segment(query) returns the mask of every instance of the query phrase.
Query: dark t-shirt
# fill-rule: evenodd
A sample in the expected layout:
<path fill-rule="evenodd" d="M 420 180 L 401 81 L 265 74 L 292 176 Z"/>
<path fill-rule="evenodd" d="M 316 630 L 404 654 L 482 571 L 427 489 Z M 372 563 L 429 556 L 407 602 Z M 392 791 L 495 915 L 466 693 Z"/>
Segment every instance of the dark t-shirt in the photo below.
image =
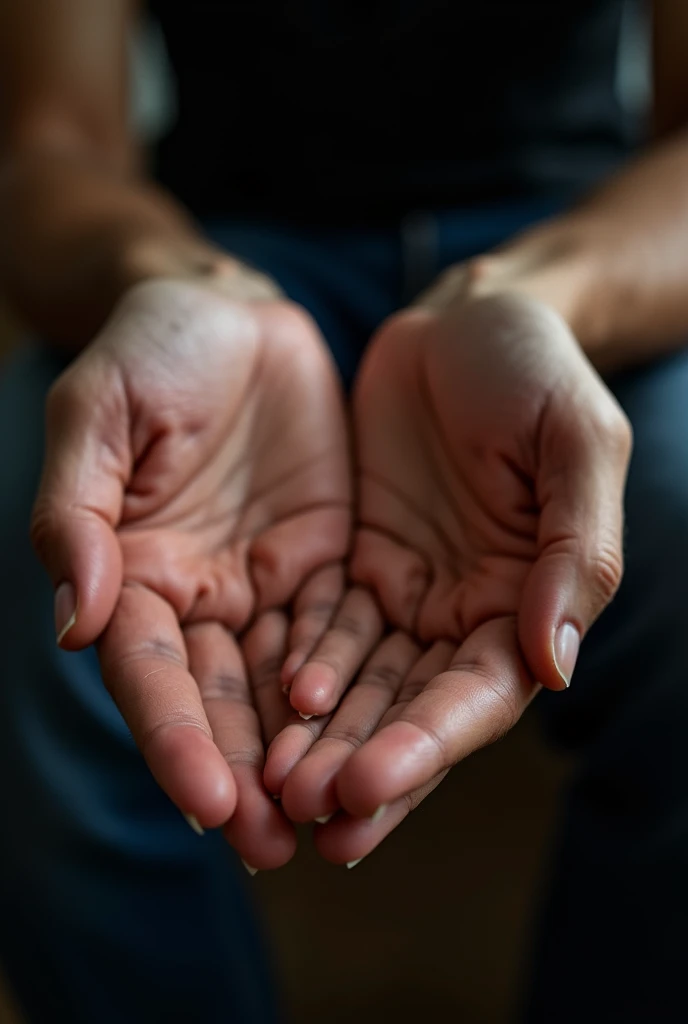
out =
<path fill-rule="evenodd" d="M 276 0 L 159 0 L 151 5 L 165 36 L 178 87 L 178 123 L 158 148 L 158 176 L 201 217 L 244 213 L 329 221 L 385 221 L 412 209 L 434 209 L 540 195 L 567 195 L 585 188 L 613 168 L 629 150 L 629 126 L 614 89 L 624 0 Z"/>

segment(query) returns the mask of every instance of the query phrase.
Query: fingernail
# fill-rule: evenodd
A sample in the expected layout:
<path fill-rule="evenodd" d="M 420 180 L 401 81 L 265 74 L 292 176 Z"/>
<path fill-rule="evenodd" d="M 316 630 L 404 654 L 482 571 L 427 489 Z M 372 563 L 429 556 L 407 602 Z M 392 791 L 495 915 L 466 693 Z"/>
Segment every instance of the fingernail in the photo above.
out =
<path fill-rule="evenodd" d="M 384 815 L 387 809 L 388 805 L 382 803 L 371 817 L 371 822 L 374 824 L 378 822 Z"/>
<path fill-rule="evenodd" d="M 554 657 L 557 670 L 568 688 L 576 663 L 580 646 L 580 636 L 575 626 L 571 622 L 566 622 L 559 627 L 555 635 L 554 644 Z"/>
<path fill-rule="evenodd" d="M 58 647 L 75 622 L 77 613 L 75 587 L 68 581 L 64 581 L 58 587 L 55 593 L 54 603 L 55 623 Z"/>
<path fill-rule="evenodd" d="M 205 832 L 195 816 L 188 814 L 184 813 L 184 816 L 187 822 L 194 832 L 200 836 L 204 836 Z"/>
<path fill-rule="evenodd" d="M 322 824 L 326 824 L 333 817 L 335 812 L 331 812 L 331 813 L 323 816 L 317 817 L 314 820 L 318 823 Z"/>
<path fill-rule="evenodd" d="M 314 715 L 312 714 L 306 714 L 299 712 L 300 717 L 304 720 L 307 721 L 314 717 Z"/>
<path fill-rule="evenodd" d="M 251 876 L 255 876 L 258 872 L 258 869 L 253 867 L 246 862 L 242 858 L 242 863 L 247 871 Z"/>
<path fill-rule="evenodd" d="M 348 869 L 352 869 L 360 863 L 364 858 L 362 857 L 347 863 L 346 865 Z"/>

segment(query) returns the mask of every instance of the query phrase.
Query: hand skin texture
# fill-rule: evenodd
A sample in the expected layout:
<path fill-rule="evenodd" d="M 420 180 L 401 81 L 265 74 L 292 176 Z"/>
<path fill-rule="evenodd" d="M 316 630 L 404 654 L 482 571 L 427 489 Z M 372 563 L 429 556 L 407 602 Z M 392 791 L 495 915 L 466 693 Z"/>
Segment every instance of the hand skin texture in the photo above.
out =
<path fill-rule="evenodd" d="M 434 289 L 449 298 L 400 315 L 382 328 L 362 369 L 356 396 L 361 520 L 351 565 L 354 587 L 343 601 L 333 634 L 322 640 L 342 583 L 340 562 L 347 545 L 333 521 L 311 533 L 317 503 L 333 512 L 350 502 L 345 439 L 299 491 L 287 485 L 299 447 L 319 450 L 333 431 L 319 428 L 321 415 L 344 438 L 337 386 L 307 317 L 285 304 L 248 309 L 247 273 L 239 271 L 232 305 L 207 307 L 167 291 L 128 292 L 137 280 L 232 275 L 225 255 L 214 250 L 181 207 L 146 178 L 127 103 L 130 40 L 138 4 L 126 2 L 7 0 L 0 7 L 0 91 L 4 104 L 0 161 L 0 282 L 4 294 L 43 338 L 73 352 L 97 339 L 56 387 L 49 405 L 49 454 L 34 529 L 35 541 L 58 589 L 58 629 L 69 623 L 77 597 L 77 618 L 62 643 L 75 649 L 104 632 L 101 651 L 106 679 L 149 757 L 172 737 L 194 737 L 189 728 L 150 731 L 153 720 L 190 712 L 207 779 L 176 773 L 153 756 L 152 768 L 180 806 L 210 826 L 232 811 L 241 751 L 252 764 L 277 727 L 276 709 L 260 738 L 254 719 L 246 746 L 221 744 L 236 763 L 231 774 L 208 738 L 196 686 L 186 671 L 191 620 L 198 641 L 207 609 L 226 662 L 242 677 L 234 690 L 246 699 L 246 669 L 260 709 L 278 659 L 295 708 L 320 715 L 305 722 L 295 715 L 270 750 L 265 781 L 298 820 L 317 805 L 366 815 L 381 800 L 406 791 L 376 824 L 339 815 L 316 835 L 322 850 L 334 860 L 372 848 L 424 791 L 407 788 L 510 724 L 537 682 L 561 686 L 550 645 L 562 615 L 582 634 L 618 581 L 621 494 L 629 444 L 629 428 L 553 310 L 559 312 L 594 365 L 606 371 L 638 364 L 684 346 L 688 319 L 688 133 L 688 5 L 662 0 L 652 3 L 653 142 L 573 208 L 478 259 L 490 280 L 485 305 L 454 301 L 465 267 L 452 267 Z M 324 770 L 320 796 L 307 781 L 316 747 L 285 784 L 286 773 L 325 727 L 341 733 L 341 764 L 386 712 L 420 688 L 416 702 L 389 714 L 423 713 L 419 733 L 406 734 L 393 786 L 389 755 L 363 769 L 388 743 L 381 731 L 342 768 Z M 137 635 L 117 636 L 129 601 L 148 645 L 160 629 L 158 654 L 183 689 L 170 697 L 156 675 L 130 688 L 149 671 L 123 653 Z M 274 523 L 290 523 L 304 544 L 278 543 L 279 558 L 260 557 L 276 538 Z M 278 813 L 285 840 L 280 854 L 265 839 L 261 866 L 283 862 L 293 835 Z M 290 626 L 282 611 L 259 612 L 289 590 L 288 577 L 296 587 Z M 323 716 L 369 656 L 371 661 L 330 722 Z M 243 662 L 222 628 L 242 629 Z M 204 521 L 201 492 L 219 518 Z M 402 628 L 380 642 L 387 618 Z M 514 292 L 527 298 L 524 307 L 504 304 Z M 459 685 L 461 700 L 446 697 L 451 679 Z M 322 639 L 314 664 L 296 672 Z M 220 393 L 240 430 L 233 436 Z M 435 747 L 421 732 L 438 724 Z M 576 634 L 568 633 L 568 659 L 573 660 Z M 465 667 L 442 674 L 457 657 Z M 360 796 L 351 793 L 360 770 Z"/>
<path fill-rule="evenodd" d="M 349 445 L 337 375 L 316 328 L 304 311 L 284 301 L 239 302 L 200 284 L 155 279 L 130 289 L 96 338 L 54 385 L 47 404 L 47 452 L 32 524 L 33 542 L 56 587 L 56 624 L 62 647 L 73 651 L 97 641 L 103 677 L 156 780 L 180 809 L 208 828 L 227 825 L 227 837 L 253 867 L 275 867 L 289 859 L 296 843 L 292 826 L 263 786 L 264 727 L 268 741 L 294 713 L 280 691 L 278 676 L 287 644 L 285 616 L 267 611 L 287 605 L 307 582 L 327 620 L 342 588 L 341 564 L 351 539 Z M 254 694 L 235 638 L 249 627 L 242 643 Z"/>
<path fill-rule="evenodd" d="M 321 717 L 289 724 L 271 745 L 264 777 L 293 821 L 309 821 L 336 813 L 330 822 L 317 828 L 316 844 L 326 859 L 348 863 L 368 854 L 439 781 L 454 763 L 503 734 L 515 723 L 540 686 L 564 689 L 572 674 L 581 638 L 615 593 L 622 574 L 623 491 L 631 444 L 629 424 L 558 313 L 534 299 L 495 293 L 481 298 L 460 297 L 440 308 L 421 307 L 402 312 L 384 324 L 372 342 L 357 380 L 353 404 L 357 454 L 357 521 L 350 567 L 351 586 L 325 635 L 310 646 L 296 642 L 282 672 L 295 709 Z"/>

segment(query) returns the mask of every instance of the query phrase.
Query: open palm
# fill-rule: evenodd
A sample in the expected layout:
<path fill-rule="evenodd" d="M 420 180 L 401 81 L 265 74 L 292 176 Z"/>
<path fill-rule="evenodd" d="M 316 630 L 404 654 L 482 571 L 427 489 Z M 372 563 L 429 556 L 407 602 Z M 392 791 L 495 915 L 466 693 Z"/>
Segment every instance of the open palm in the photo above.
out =
<path fill-rule="evenodd" d="M 571 675 L 580 637 L 611 597 L 619 581 L 623 483 L 629 451 L 629 432 L 619 408 L 587 363 L 563 321 L 543 305 L 520 299 L 500 297 L 458 304 L 440 313 L 421 309 L 403 313 L 385 325 L 372 344 L 356 384 L 355 411 L 359 474 L 358 523 L 350 571 L 357 587 L 348 594 L 337 619 L 293 681 L 292 702 L 298 709 L 325 715 L 333 710 L 356 672 L 360 675 L 331 720 L 309 720 L 310 737 L 283 788 L 284 807 L 295 820 L 308 820 L 345 808 L 321 833 L 321 849 L 334 860 L 351 860 L 368 851 L 457 760 L 509 729 L 535 692 L 537 683 L 562 689 Z M 295 762 L 294 751 L 280 738 L 273 746 L 267 776 Z M 383 619 L 398 631 L 380 642 Z M 380 805 L 389 805 L 380 819 L 369 820 Z"/>
<path fill-rule="evenodd" d="M 182 810 L 209 826 L 225 823 L 238 803 L 255 802 L 262 764 L 262 737 L 234 636 L 268 609 L 285 606 L 308 579 L 326 589 L 332 603 L 338 599 L 339 576 L 328 567 L 344 558 L 349 539 L 349 473 L 346 431 L 336 376 L 314 325 L 302 311 L 284 302 L 241 304 L 202 288 L 175 282 L 154 282 L 136 288 L 121 304 L 101 334 L 59 381 L 49 401 L 48 444 L 44 476 L 34 516 L 34 539 L 58 586 L 66 581 L 77 593 L 77 615 L 62 644 L 74 649 L 98 638 L 103 677 L 159 783 Z M 266 795 L 255 814 L 273 819 L 279 812 Z"/>

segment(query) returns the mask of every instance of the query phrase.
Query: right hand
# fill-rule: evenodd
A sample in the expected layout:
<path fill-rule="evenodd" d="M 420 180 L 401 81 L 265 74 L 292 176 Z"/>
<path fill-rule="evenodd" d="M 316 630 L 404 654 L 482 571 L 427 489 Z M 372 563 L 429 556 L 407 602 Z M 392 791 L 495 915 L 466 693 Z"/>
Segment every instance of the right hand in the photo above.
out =
<path fill-rule="evenodd" d="M 34 544 L 56 587 L 56 624 L 62 647 L 73 651 L 97 641 L 103 678 L 158 783 L 181 810 L 209 828 L 223 825 L 237 811 L 226 833 L 243 858 L 256 867 L 273 867 L 288 860 L 294 849 L 293 829 L 262 786 L 263 738 L 234 636 L 255 620 L 245 647 L 254 678 L 274 675 L 284 653 L 284 620 L 266 609 L 279 609 L 300 593 L 314 593 L 321 616 L 339 600 L 342 584 L 340 563 L 348 548 L 350 524 L 350 488 L 346 426 L 336 374 L 315 325 L 303 310 L 285 301 L 242 303 L 202 285 L 165 279 L 140 284 L 126 294 L 96 339 L 56 382 L 47 402 L 47 452 L 31 530 Z M 269 688 L 281 705 L 267 711 L 276 732 L 290 713 L 276 678 Z"/>

